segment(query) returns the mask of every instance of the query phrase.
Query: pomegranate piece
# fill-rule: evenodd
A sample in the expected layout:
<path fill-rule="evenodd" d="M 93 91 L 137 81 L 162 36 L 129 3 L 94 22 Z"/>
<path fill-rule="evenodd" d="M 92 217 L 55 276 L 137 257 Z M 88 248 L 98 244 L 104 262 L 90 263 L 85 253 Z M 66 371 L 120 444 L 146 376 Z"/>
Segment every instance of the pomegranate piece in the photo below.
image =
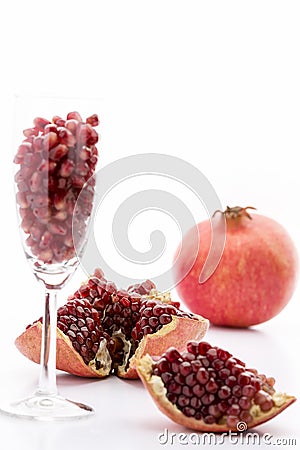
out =
<path fill-rule="evenodd" d="M 98 141 L 98 135 L 94 127 L 98 121 L 97 115 L 93 115 L 89 122 L 84 122 L 78 112 L 72 112 L 67 115 L 67 120 L 55 115 L 51 121 L 40 117 L 34 118 L 34 127 L 25 129 L 23 133 L 26 139 L 22 142 L 17 151 L 14 160 L 20 167 L 15 176 L 17 187 L 17 199 L 20 214 L 22 218 L 21 227 L 28 236 L 26 241 L 28 253 L 34 256 L 43 263 L 58 263 L 75 256 L 75 251 L 71 233 L 72 216 L 76 213 L 76 222 L 79 230 L 84 234 L 87 220 L 91 213 L 94 193 L 94 185 L 90 185 L 83 204 L 75 210 L 75 205 L 82 187 L 95 172 L 98 152 L 94 144 Z M 78 141 L 77 134 L 81 127 L 83 131 Z M 23 213 L 26 208 L 30 213 Z"/>
<path fill-rule="evenodd" d="M 57 310 L 57 368 L 64 371 L 77 375 L 88 377 L 101 377 L 106 376 L 110 373 L 111 367 L 111 359 L 106 346 L 107 341 L 107 337 L 102 328 L 100 322 L 100 317 L 98 313 L 89 302 L 83 299 L 75 299 L 68 302 Z M 16 343 L 17 348 L 26 356 L 34 362 L 39 363 L 40 357 L 41 334 L 42 326 L 42 318 L 27 327 L 23 334 L 17 338 Z"/>
<path fill-rule="evenodd" d="M 189 428 L 201 431 L 223 432 L 231 430 L 237 431 L 237 424 L 244 421 L 249 429 L 265 422 L 278 414 L 295 401 L 295 398 L 286 394 L 277 393 L 274 388 L 274 380 L 247 369 L 246 365 L 226 351 L 205 342 L 189 341 L 184 351 L 179 351 L 176 347 L 171 347 L 159 358 L 155 360 L 147 355 L 136 361 L 137 371 L 145 386 L 161 411 L 174 421 Z"/>
<path fill-rule="evenodd" d="M 163 295 L 156 291 L 154 283 L 149 280 L 131 286 L 126 290 L 118 290 L 115 284 L 107 281 L 102 271 L 96 273 L 69 298 L 84 298 L 90 301 L 102 317 L 102 327 L 111 336 L 110 349 L 113 361 L 113 367 L 118 376 L 125 378 L 138 378 L 134 365 L 135 358 L 147 353 L 158 355 L 175 342 L 181 341 L 183 346 L 189 340 L 203 337 L 208 327 L 208 321 L 200 316 L 185 313 L 179 309 L 179 303 L 172 302 L 169 294 Z M 161 317 L 157 317 L 152 311 L 156 305 L 161 305 L 162 312 Z M 145 319 L 150 321 L 151 327 L 143 325 Z M 146 318 L 147 313 L 151 309 L 151 314 Z"/>
<path fill-rule="evenodd" d="M 130 291 L 117 289 L 115 284 L 106 280 L 103 273 L 100 269 L 96 269 L 94 274 L 70 297 L 68 303 L 58 311 L 58 347 L 61 337 L 61 332 L 65 333 L 72 342 L 74 349 L 73 359 L 82 363 L 80 367 L 75 370 L 71 364 L 68 369 L 62 359 L 66 357 L 62 353 L 58 353 L 57 367 L 68 372 L 83 376 L 103 376 L 102 372 L 98 374 L 97 371 L 88 371 L 84 365 L 90 365 L 90 360 L 85 359 L 86 355 L 75 342 L 81 344 L 83 331 L 87 341 L 86 346 L 88 350 L 94 338 L 91 334 L 91 330 L 87 324 L 92 319 L 99 324 L 103 333 L 101 351 L 107 350 L 111 359 L 110 370 L 115 372 L 119 376 L 125 378 L 139 378 L 134 367 L 135 360 L 146 354 L 159 355 L 174 343 L 182 342 L 183 347 L 188 340 L 202 338 L 207 329 L 208 321 L 199 316 L 191 315 L 180 310 L 178 303 L 172 302 L 169 296 L 160 294 L 154 289 L 154 285 L 149 279 L 138 285 L 131 286 Z M 36 321 L 32 326 L 29 326 L 23 334 L 17 338 L 16 345 L 23 354 L 38 363 L 40 339 L 40 326 Z M 71 324 L 75 321 L 72 302 L 82 302 L 89 305 L 91 311 L 86 313 L 86 328 L 82 329 L 80 323 L 75 324 L 81 328 L 79 337 L 76 333 L 78 329 Z M 63 257 L 58 253 L 66 251 L 67 247 L 63 244 L 58 248 L 53 244 L 54 234 L 50 233 L 52 240 L 46 230 L 41 237 L 45 253 L 52 251 L 56 258 Z M 148 321 L 146 326 L 141 326 L 138 334 L 134 331 L 139 323 L 143 323 L 144 318 Z M 133 291 L 134 289 L 145 292 L 145 296 Z M 170 318 L 166 321 L 158 319 L 166 315 Z M 72 358 L 68 349 L 68 359 Z M 36 240 L 31 244 L 36 246 Z M 61 321 L 66 327 L 60 325 Z M 39 337 L 34 340 L 32 336 Z M 148 311 L 147 316 L 143 312 Z M 152 327 L 149 331 L 147 327 Z M 91 353 L 88 358 L 92 357 Z"/>

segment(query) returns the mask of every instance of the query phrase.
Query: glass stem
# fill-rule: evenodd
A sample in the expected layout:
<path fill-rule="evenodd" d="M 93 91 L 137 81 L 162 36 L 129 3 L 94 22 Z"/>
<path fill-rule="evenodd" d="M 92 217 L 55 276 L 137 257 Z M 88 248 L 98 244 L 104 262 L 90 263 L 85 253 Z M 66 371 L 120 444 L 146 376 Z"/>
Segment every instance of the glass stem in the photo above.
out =
<path fill-rule="evenodd" d="M 40 363 L 41 369 L 37 394 L 42 395 L 52 396 L 57 394 L 56 375 L 56 337 L 57 315 L 57 289 L 46 289 L 45 298 L 45 306 L 43 320 L 41 350 Z"/>

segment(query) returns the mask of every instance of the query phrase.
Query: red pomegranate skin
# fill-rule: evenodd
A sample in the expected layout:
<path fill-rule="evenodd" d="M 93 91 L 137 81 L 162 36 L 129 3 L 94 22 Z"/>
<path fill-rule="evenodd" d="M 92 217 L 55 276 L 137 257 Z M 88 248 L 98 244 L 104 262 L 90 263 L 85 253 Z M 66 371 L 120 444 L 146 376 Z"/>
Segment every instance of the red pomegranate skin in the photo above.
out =
<path fill-rule="evenodd" d="M 298 257 L 296 249 L 290 237 L 284 228 L 271 218 L 256 213 L 251 215 L 252 220 L 244 214 L 235 218 L 226 216 L 226 240 L 223 254 L 219 264 L 210 278 L 201 285 L 198 280 L 211 244 L 211 228 L 209 220 L 197 224 L 200 240 L 199 250 L 196 260 L 188 274 L 177 286 L 177 291 L 181 299 L 192 312 L 202 315 L 216 325 L 240 327 L 246 327 L 265 322 L 278 314 L 288 303 L 294 291 L 296 285 L 298 268 Z M 182 241 L 182 252 L 174 271 L 175 282 L 181 279 L 187 267 L 191 266 L 192 250 L 194 244 L 191 229 L 184 237 Z M 175 256 L 178 256 L 179 247 Z"/>

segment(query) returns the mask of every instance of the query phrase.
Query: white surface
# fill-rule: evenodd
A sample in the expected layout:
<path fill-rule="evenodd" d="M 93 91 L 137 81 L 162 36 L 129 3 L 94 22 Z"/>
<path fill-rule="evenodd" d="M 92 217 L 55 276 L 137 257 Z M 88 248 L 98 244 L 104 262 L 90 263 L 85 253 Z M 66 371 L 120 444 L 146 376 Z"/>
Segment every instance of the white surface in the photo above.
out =
<path fill-rule="evenodd" d="M 284 225 L 300 249 L 299 176 L 300 71 L 299 50 L 300 35 L 299 22 L 300 7 L 298 1 L 207 2 L 193 1 L 117 1 L 61 2 L 54 0 L 48 5 L 31 0 L 25 2 L 13 0 L 0 6 L 1 69 L 0 106 L 1 140 L 1 283 L 2 305 L 0 336 L 1 369 L 0 374 L 0 396 L 14 398 L 32 391 L 38 376 L 38 368 L 23 358 L 14 348 L 13 341 L 27 323 L 40 316 L 42 310 L 41 293 L 27 266 L 22 252 L 16 227 L 12 185 L 11 156 L 12 97 L 15 93 L 24 91 L 57 95 L 95 95 L 105 100 L 101 110 L 102 121 L 101 166 L 124 156 L 151 151 L 179 156 L 197 166 L 211 181 L 223 204 L 251 204 L 258 207 L 260 213 L 272 216 Z M 159 444 L 158 435 L 168 428 L 170 432 L 187 432 L 160 414 L 138 382 L 126 382 L 113 378 L 101 381 L 83 380 L 67 376 L 59 376 L 58 381 L 61 394 L 93 404 L 97 411 L 96 417 L 83 422 L 64 424 L 41 424 L 18 421 L 0 416 L 0 449 L 79 449 L 89 446 L 96 448 L 151 449 L 167 447 Z M 298 375 L 299 371 L 299 289 L 288 306 L 276 319 L 251 330 L 232 330 L 210 329 L 208 339 L 231 350 L 250 364 L 275 377 L 279 388 L 299 397 Z M 260 433 L 268 432 L 278 437 L 297 438 L 299 447 L 299 401 L 280 416 L 259 428 Z M 65 290 L 71 292 L 85 277 L 79 271 Z M 177 442 L 169 448 L 195 448 L 190 444 L 184 446 Z M 142 245 L 141 233 L 135 231 L 138 245 Z M 228 442 L 223 448 L 239 447 Z"/>

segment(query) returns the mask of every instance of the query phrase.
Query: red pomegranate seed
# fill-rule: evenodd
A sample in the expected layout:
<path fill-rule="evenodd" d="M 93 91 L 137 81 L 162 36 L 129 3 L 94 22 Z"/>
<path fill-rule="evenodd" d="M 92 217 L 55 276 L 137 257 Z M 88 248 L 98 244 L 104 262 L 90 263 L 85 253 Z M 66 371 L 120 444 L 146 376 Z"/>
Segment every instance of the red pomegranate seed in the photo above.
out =
<path fill-rule="evenodd" d="M 50 132 L 58 133 L 57 132 L 57 128 L 56 124 L 52 123 L 48 124 L 44 127 L 44 134 L 46 134 Z"/>
<path fill-rule="evenodd" d="M 77 136 L 78 141 L 83 145 L 91 146 L 92 145 L 96 144 L 98 141 L 98 134 L 90 124 L 82 124 L 79 128 L 79 130 Z"/>
<path fill-rule="evenodd" d="M 74 146 L 76 142 L 76 139 L 74 135 L 68 129 L 64 127 L 58 127 L 57 130 L 57 136 L 60 143 L 70 147 Z"/>
<path fill-rule="evenodd" d="M 79 158 L 83 160 L 84 161 L 85 161 L 89 160 L 91 156 L 91 152 L 90 148 L 86 146 L 82 146 L 82 147 L 79 153 Z"/>
<path fill-rule="evenodd" d="M 49 205 L 50 200 L 48 196 L 45 194 L 38 194 L 33 197 L 33 201 L 32 202 L 33 206 L 40 208 L 43 207 L 48 207 Z"/>
<path fill-rule="evenodd" d="M 44 220 L 48 220 L 51 214 L 51 213 L 48 207 L 42 207 L 40 208 L 34 208 L 33 211 L 34 216 L 40 221 L 42 221 L 43 224 L 44 222 Z"/>
<path fill-rule="evenodd" d="M 82 122 L 82 118 L 80 114 L 76 111 L 72 111 L 74 112 L 69 112 L 67 115 L 67 120 L 74 119 L 78 121 L 78 122 Z"/>
<path fill-rule="evenodd" d="M 59 173 L 61 177 L 67 178 L 71 175 L 74 170 L 75 166 L 75 164 L 72 160 L 68 159 L 61 163 L 61 165 Z"/>
<path fill-rule="evenodd" d="M 226 422 L 229 428 L 230 427 L 232 429 L 236 429 L 237 425 L 239 421 L 239 418 L 238 417 L 229 415 L 227 418 Z"/>
<path fill-rule="evenodd" d="M 61 116 L 56 115 L 52 118 L 52 122 L 58 126 L 64 126 L 65 122 L 65 120 L 60 117 Z"/>
<path fill-rule="evenodd" d="M 33 120 L 34 125 L 39 131 L 43 131 L 46 125 L 51 123 L 46 119 L 41 117 L 38 117 Z"/>
<path fill-rule="evenodd" d="M 86 123 L 90 124 L 91 126 L 95 127 L 99 125 L 99 120 L 98 115 L 94 114 L 90 116 L 86 119 Z"/>
<path fill-rule="evenodd" d="M 21 209 L 22 208 L 27 208 L 29 207 L 29 203 L 27 199 L 26 194 L 23 192 L 17 192 L 16 197 L 17 202 Z"/>
<path fill-rule="evenodd" d="M 26 137 L 37 136 L 39 132 L 38 128 L 34 127 L 32 128 L 28 128 L 24 130 L 23 131 L 24 136 Z"/>
<path fill-rule="evenodd" d="M 58 144 L 58 145 L 51 149 L 49 153 L 49 156 L 52 160 L 57 161 L 64 157 L 68 152 L 68 148 L 67 146 L 62 144 Z"/>
<path fill-rule="evenodd" d="M 31 177 L 29 182 L 29 186 L 32 192 L 39 192 L 41 189 L 42 179 L 42 175 L 38 172 L 34 172 Z"/>
<path fill-rule="evenodd" d="M 56 133 L 52 131 L 50 131 L 44 136 L 43 143 L 43 149 L 47 151 L 51 149 L 57 145 L 58 143 L 58 137 Z"/>
<path fill-rule="evenodd" d="M 33 141 L 32 146 L 35 152 L 40 152 L 44 149 L 43 145 L 44 141 L 44 136 L 38 136 L 33 139 Z"/>
<path fill-rule="evenodd" d="M 52 235 L 49 231 L 45 231 L 42 236 L 40 240 L 39 247 L 42 249 L 48 248 L 50 243 L 52 239 Z"/>
<path fill-rule="evenodd" d="M 207 383 L 209 379 L 209 375 L 208 371 L 204 368 L 203 367 L 199 369 L 196 376 L 197 379 L 200 384 L 205 384 Z"/>
<path fill-rule="evenodd" d="M 76 137 L 77 131 L 79 124 L 78 120 L 72 119 L 70 119 L 66 121 L 64 126 Z"/>
<path fill-rule="evenodd" d="M 239 403 L 240 408 L 244 410 L 249 410 L 251 406 L 251 399 L 247 398 L 249 397 L 243 396 L 239 399 L 238 405 Z"/>
<path fill-rule="evenodd" d="M 67 232 L 66 228 L 60 224 L 58 223 L 52 222 L 48 224 L 48 230 L 53 234 L 58 235 L 65 236 Z"/>
<path fill-rule="evenodd" d="M 211 346 L 211 345 L 206 342 L 202 341 L 199 344 L 199 354 L 203 356 L 206 355 L 207 351 L 210 350 Z"/>

